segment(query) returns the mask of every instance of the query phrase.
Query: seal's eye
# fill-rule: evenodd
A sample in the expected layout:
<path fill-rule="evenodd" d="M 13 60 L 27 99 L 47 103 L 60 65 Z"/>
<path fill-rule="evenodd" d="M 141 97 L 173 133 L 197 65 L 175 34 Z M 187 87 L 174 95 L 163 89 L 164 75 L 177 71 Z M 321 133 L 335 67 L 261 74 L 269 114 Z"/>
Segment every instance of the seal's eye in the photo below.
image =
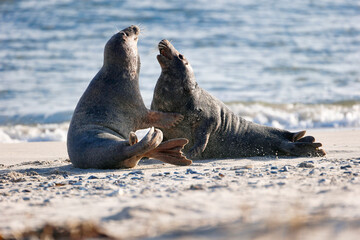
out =
<path fill-rule="evenodd" d="M 184 58 L 182 54 L 179 54 L 179 57 L 182 61 Z"/>

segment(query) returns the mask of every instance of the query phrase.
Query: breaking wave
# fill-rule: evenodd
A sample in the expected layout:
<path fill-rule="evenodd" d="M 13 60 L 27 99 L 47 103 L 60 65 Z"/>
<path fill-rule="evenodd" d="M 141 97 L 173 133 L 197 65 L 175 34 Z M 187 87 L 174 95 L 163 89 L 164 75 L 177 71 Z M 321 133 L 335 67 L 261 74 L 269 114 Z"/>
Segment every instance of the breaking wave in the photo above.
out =
<path fill-rule="evenodd" d="M 360 128 L 360 102 L 341 102 L 329 104 L 301 104 L 297 103 L 287 104 L 273 104 L 258 102 L 249 103 L 247 102 L 228 102 L 227 104 L 231 110 L 245 119 L 264 125 L 292 130 L 299 129 L 324 128 Z M 0 142 L 7 142 L 5 143 L 28 141 L 26 142 L 39 141 L 66 141 L 67 130 L 69 126 L 69 121 L 61 123 L 30 124 L 25 122 L 14 125 L 6 125 L 0 126 Z M 144 135 L 147 131 L 140 131 L 139 136 Z M 26 119 L 24 116 L 22 119 Z"/>

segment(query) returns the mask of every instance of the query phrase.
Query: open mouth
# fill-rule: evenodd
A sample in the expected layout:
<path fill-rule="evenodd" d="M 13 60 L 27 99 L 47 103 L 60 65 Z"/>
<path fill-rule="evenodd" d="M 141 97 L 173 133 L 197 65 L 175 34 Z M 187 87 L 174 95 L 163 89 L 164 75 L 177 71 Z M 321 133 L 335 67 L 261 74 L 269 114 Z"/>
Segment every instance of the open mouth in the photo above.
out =
<path fill-rule="evenodd" d="M 161 56 L 165 57 L 170 60 L 172 59 L 171 51 L 170 50 L 166 43 L 163 41 L 161 41 L 158 45 L 158 47 L 160 55 Z"/>

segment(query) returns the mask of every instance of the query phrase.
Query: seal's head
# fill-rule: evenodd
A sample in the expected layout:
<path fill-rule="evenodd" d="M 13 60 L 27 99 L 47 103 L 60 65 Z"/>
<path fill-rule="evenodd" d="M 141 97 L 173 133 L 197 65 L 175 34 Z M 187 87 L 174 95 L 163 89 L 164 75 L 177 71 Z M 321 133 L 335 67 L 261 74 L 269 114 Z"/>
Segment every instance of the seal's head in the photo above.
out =
<path fill-rule="evenodd" d="M 160 54 L 156 57 L 162 69 L 162 73 L 170 76 L 171 80 L 176 84 L 177 83 L 183 85 L 184 88 L 187 89 L 195 87 L 196 84 L 194 75 L 193 70 L 188 61 L 182 54 L 178 52 L 175 48 L 168 40 L 165 39 L 159 42 L 158 47 Z"/>
<path fill-rule="evenodd" d="M 106 44 L 104 52 L 104 65 L 109 66 L 114 66 L 122 68 L 122 67 L 129 68 L 129 66 L 136 67 L 136 71 L 138 72 L 140 67 L 140 61 L 138 53 L 137 48 L 138 37 L 140 33 L 140 27 L 133 25 L 124 29 L 112 36 L 110 40 Z"/>

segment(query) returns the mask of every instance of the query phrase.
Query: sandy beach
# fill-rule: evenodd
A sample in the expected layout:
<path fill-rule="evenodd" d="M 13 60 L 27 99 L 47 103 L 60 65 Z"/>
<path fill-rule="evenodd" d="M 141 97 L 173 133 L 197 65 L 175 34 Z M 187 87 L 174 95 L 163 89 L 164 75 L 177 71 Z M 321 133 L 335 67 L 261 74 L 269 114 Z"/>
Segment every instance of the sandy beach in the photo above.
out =
<path fill-rule="evenodd" d="M 238 159 L 195 161 L 192 166 L 181 167 L 164 164 L 155 160 L 142 160 L 137 168 L 131 169 L 107 170 L 81 169 L 74 168 L 68 160 L 65 142 L 24 143 L 0 144 L 0 238 L 21 238 L 33 236 L 41 238 L 46 236 L 65 237 L 98 237 L 122 239 L 236 239 L 316 239 L 358 239 L 360 232 L 360 129 L 341 129 L 339 130 L 313 130 L 308 132 L 321 142 L 327 153 L 326 157 L 309 158 L 275 157 L 261 157 Z"/>

